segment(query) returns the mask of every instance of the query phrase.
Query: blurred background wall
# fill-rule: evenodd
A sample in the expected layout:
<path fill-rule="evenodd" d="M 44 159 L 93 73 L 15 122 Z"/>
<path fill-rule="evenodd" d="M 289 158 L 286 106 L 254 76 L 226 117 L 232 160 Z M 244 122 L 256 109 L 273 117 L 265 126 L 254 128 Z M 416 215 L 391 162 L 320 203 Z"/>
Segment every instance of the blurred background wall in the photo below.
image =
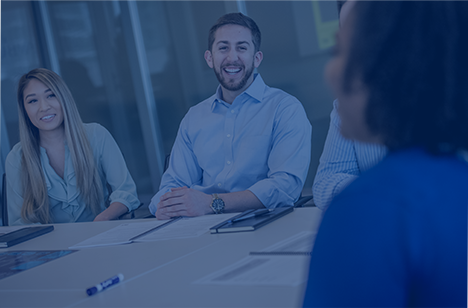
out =
<path fill-rule="evenodd" d="M 189 108 L 213 94 L 218 84 L 213 72 L 206 64 L 203 55 L 207 47 L 208 31 L 218 18 L 226 13 L 239 11 L 253 18 L 261 29 L 264 59 L 258 71 L 269 86 L 279 88 L 297 97 L 302 103 L 313 127 L 312 158 L 304 193 L 309 195 L 327 131 L 333 99 L 324 81 L 323 71 L 333 45 L 338 19 L 335 1 L 5 1 L 1 0 L 1 80 L 0 171 L 3 175 L 6 155 L 19 140 L 16 89 L 19 77 L 33 68 L 44 67 L 53 70 L 62 76 L 72 92 L 84 122 L 98 122 L 110 131 L 118 143 L 137 186 L 140 198 L 146 205 L 159 186 L 165 156 L 170 153 L 180 121 Z"/>

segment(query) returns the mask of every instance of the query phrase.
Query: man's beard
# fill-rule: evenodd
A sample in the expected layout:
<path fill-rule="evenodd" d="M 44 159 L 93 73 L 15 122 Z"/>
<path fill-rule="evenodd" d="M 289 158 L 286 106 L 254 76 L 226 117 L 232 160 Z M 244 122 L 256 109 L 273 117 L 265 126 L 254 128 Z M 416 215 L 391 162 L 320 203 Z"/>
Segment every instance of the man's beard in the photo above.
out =
<path fill-rule="evenodd" d="M 252 62 L 252 65 L 246 70 L 243 78 L 236 84 L 230 83 L 224 79 L 224 77 L 222 73 L 223 68 L 221 68 L 221 72 L 218 72 L 215 68 L 213 69 L 218 80 L 222 87 L 230 91 L 238 91 L 243 88 L 246 84 L 248 80 L 253 73 L 254 69 L 254 66 Z M 228 66 L 230 65 L 226 65 L 224 66 Z"/>

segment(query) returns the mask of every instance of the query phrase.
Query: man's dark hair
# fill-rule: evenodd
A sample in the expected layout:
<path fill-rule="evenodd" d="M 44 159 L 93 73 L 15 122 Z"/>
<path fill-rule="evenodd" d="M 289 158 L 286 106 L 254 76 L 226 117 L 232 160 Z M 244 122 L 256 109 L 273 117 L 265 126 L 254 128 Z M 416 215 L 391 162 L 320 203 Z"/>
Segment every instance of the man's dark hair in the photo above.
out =
<path fill-rule="evenodd" d="M 420 146 L 434 153 L 468 150 L 468 35 L 468 1 L 358 1 L 355 5 L 351 22 L 353 27 L 349 57 L 346 65 L 343 88 L 349 90 L 352 79 L 358 77 L 369 91 L 368 102 L 365 118 L 370 131 L 381 137 L 384 144 L 391 150 L 414 146 Z"/>
<path fill-rule="evenodd" d="M 209 32 L 208 43 L 208 50 L 212 51 L 212 46 L 215 40 L 215 34 L 218 29 L 223 26 L 228 25 L 239 25 L 248 28 L 251 32 L 252 36 L 252 40 L 254 44 L 256 52 L 260 50 L 261 40 L 261 33 L 257 25 L 254 20 L 249 17 L 244 15 L 241 13 L 231 13 L 224 15 L 218 19 L 216 23 L 212 26 Z"/>

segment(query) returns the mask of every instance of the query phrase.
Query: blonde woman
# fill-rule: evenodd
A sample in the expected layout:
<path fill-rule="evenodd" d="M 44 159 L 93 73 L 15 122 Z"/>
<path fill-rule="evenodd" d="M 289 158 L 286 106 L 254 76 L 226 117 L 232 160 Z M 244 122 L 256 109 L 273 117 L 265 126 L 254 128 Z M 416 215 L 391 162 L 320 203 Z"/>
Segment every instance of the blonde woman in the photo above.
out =
<path fill-rule="evenodd" d="M 61 77 L 47 69 L 37 68 L 22 76 L 19 81 L 17 94 L 20 136 L 20 142 L 13 147 L 6 160 L 7 189 L 9 225 L 40 223 L 59 223 L 112 220 L 138 207 L 140 203 L 137 196 L 135 183 L 128 171 L 123 157 L 116 143 L 108 131 L 98 124 L 83 124 L 70 91 Z M 112 193 L 108 191 L 107 184 L 111 187 Z"/>

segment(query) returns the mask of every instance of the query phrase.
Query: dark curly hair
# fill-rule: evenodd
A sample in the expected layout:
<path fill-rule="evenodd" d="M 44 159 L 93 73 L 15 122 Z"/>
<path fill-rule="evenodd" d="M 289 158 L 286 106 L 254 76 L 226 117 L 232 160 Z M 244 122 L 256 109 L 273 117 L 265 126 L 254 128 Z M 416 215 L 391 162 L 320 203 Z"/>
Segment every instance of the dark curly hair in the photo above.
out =
<path fill-rule="evenodd" d="M 382 137 L 382 141 L 391 150 L 414 146 L 420 146 L 434 153 L 468 150 L 468 2 L 464 1 L 359 1 L 354 6 L 353 34 L 349 56 L 345 71 L 343 88 L 348 90 L 351 78 L 360 77 L 369 90 L 368 104 L 365 116 L 370 131 Z"/>

